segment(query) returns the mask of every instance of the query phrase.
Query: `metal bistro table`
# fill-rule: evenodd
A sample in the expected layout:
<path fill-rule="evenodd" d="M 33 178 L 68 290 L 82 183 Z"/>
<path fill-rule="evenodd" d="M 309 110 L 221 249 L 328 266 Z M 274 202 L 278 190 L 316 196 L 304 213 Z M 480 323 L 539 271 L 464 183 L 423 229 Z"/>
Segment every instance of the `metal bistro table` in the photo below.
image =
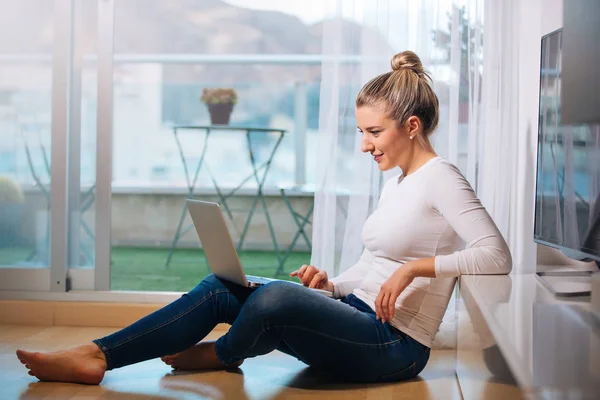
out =
<path fill-rule="evenodd" d="M 250 180 L 254 179 L 257 185 L 256 192 L 237 246 L 238 251 L 242 248 L 249 226 L 259 201 L 261 202 L 264 211 L 277 259 L 281 261 L 281 257 L 271 219 L 263 192 L 265 181 L 272 162 L 278 148 L 287 130 L 282 129 L 242 126 L 213 125 L 177 125 L 172 127 L 173 134 L 176 141 L 186 178 L 187 190 L 187 199 L 194 199 L 194 192 L 201 168 L 205 167 L 219 198 L 220 205 L 229 218 L 233 220 L 232 211 L 227 202 L 239 189 Z M 209 144 L 209 138 L 214 131 L 227 131 L 245 133 L 247 154 L 253 170 L 235 188 L 225 191 L 220 188 L 205 159 L 206 154 Z M 197 164 L 192 176 L 187 166 L 186 160 L 179 136 L 179 131 L 192 130 L 204 132 L 204 139 L 203 148 Z M 266 160 L 260 164 L 256 158 L 252 148 L 251 133 L 270 134 L 278 134 L 274 144 Z M 194 225 L 190 225 L 183 230 L 183 225 L 187 211 L 187 201 L 184 206 L 166 262 L 165 268 L 169 268 L 173 254 L 178 242 Z"/>

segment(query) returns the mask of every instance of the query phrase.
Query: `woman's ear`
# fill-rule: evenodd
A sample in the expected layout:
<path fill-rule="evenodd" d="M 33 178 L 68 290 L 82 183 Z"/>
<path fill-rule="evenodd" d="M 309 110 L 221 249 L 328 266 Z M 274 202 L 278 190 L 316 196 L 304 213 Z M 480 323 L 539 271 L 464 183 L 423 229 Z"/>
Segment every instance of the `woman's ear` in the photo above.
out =
<path fill-rule="evenodd" d="M 407 119 L 407 120 L 405 125 L 408 133 L 411 138 L 419 134 L 421 130 L 421 124 L 420 119 L 416 116 L 412 116 Z"/>

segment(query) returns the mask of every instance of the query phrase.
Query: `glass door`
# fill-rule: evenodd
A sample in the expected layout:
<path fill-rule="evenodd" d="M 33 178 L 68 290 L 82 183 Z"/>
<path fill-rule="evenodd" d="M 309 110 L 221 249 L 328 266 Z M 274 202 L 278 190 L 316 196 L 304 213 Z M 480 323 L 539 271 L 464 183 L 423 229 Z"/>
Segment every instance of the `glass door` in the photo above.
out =
<path fill-rule="evenodd" d="M 0 8 L 0 86 L 0 290 L 48 290 L 52 287 L 50 266 L 55 261 L 60 263 L 65 250 L 50 251 L 60 242 L 61 230 L 61 211 L 55 206 L 60 199 L 60 190 L 53 189 L 66 183 L 56 180 L 64 164 L 60 165 L 61 150 L 54 146 L 65 136 L 65 85 L 55 84 L 65 77 L 66 72 L 58 70 L 64 67 L 66 46 L 64 31 L 59 28 L 62 19 L 66 18 L 65 9 L 57 2 L 42 0 L 23 0 L 16 2 L 3 2 Z M 58 278 L 52 289 L 66 285 L 64 278 Z"/>
<path fill-rule="evenodd" d="M 108 290 L 110 268 L 110 219 L 111 167 L 112 145 L 112 44 L 113 0 L 23 0 L 16 2 L 3 2 L 0 8 L 0 291 L 28 290 L 65 292 L 71 290 Z"/>

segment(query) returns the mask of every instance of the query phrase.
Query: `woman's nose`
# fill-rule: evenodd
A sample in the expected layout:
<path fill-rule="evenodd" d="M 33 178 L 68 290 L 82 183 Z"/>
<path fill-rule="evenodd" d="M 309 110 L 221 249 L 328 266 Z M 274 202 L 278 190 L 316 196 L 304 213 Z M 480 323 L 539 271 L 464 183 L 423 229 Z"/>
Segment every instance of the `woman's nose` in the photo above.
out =
<path fill-rule="evenodd" d="M 361 151 L 364 152 L 369 152 L 372 148 L 373 147 L 371 143 L 363 136 L 363 138 L 361 144 Z"/>

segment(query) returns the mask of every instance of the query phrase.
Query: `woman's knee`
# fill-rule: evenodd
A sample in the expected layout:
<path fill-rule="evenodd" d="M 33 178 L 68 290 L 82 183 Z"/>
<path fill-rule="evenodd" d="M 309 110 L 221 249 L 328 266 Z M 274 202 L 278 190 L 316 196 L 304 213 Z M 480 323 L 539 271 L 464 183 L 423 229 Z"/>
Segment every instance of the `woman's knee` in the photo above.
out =
<path fill-rule="evenodd" d="M 224 287 L 222 281 L 213 274 L 211 274 L 207 276 L 197 285 L 197 287 L 201 286 L 205 288 L 213 289 L 217 289 L 223 287 Z"/>
<path fill-rule="evenodd" d="M 211 274 L 207 276 L 199 283 L 204 284 L 210 286 L 221 286 L 223 285 L 222 281 L 213 274 Z"/>
<path fill-rule="evenodd" d="M 226 288 L 222 281 L 218 278 L 212 274 L 210 274 L 197 284 L 188 294 L 190 295 L 195 294 L 201 292 L 205 292 L 217 290 L 222 289 L 226 289 Z"/>
<path fill-rule="evenodd" d="M 244 303 L 253 292 L 253 289 L 246 287 L 237 284 L 220 278 L 212 274 L 207 276 L 191 291 L 187 294 L 203 297 L 210 293 L 214 294 L 227 292 L 235 297 L 240 303 Z"/>
<path fill-rule="evenodd" d="M 289 299 L 295 296 L 294 292 L 301 287 L 292 283 L 283 281 L 275 281 L 265 285 L 258 289 L 256 291 L 249 299 L 252 303 L 251 305 L 253 312 L 259 313 L 264 317 L 278 313 L 289 309 L 290 304 Z"/>

